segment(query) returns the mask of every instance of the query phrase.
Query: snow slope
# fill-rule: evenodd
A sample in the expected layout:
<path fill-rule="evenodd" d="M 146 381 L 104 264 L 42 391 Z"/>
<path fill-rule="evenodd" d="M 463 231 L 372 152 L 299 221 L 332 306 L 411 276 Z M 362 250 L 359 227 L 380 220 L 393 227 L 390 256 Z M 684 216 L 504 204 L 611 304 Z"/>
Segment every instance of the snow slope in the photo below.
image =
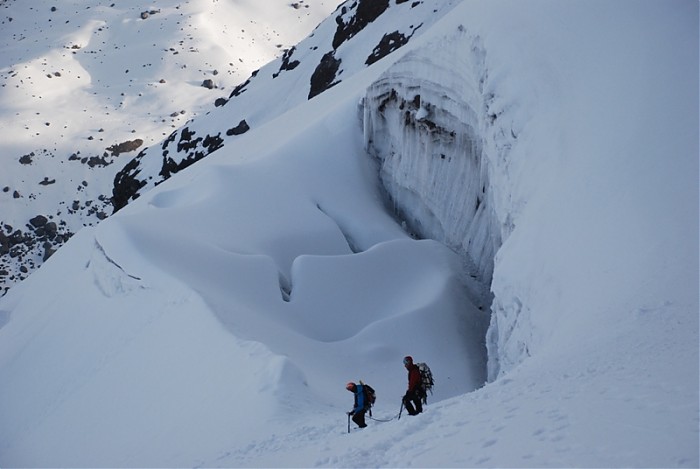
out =
<path fill-rule="evenodd" d="M 0 300 L 0 466 L 223 467 L 698 467 L 698 11 L 697 2 L 461 1 L 391 55 L 348 76 L 325 92 L 264 121 L 149 191 L 94 228 L 84 228 L 32 275 Z M 479 159 L 480 174 L 463 173 L 488 185 L 473 239 L 495 243 L 493 260 L 486 249 L 444 247 L 463 226 L 444 224 L 434 207 L 468 200 L 470 183 L 463 191 L 436 190 L 452 173 L 431 170 L 430 159 L 444 149 Z M 438 383 L 424 415 L 396 419 L 406 379 L 400 360 L 406 353 L 430 364 Z M 403 122 L 392 122 L 371 135 L 368 118 L 380 116 L 372 90 L 388 83 L 398 91 L 421 87 L 421 102 Z M 345 412 L 352 404 L 343 384 L 362 378 L 379 391 L 374 417 L 367 429 L 348 433 Z M 382 136 L 388 149 L 404 140 L 427 149 L 404 155 L 403 173 L 384 165 L 383 149 L 366 145 Z M 428 120 L 479 142 L 461 152 L 431 135 Z M 491 315 L 480 309 L 479 284 L 491 281 Z M 408 231 L 417 224 L 438 239 L 416 239 Z M 385 17 L 416 12 L 391 2 Z M 398 221 L 386 197 L 401 204 Z M 366 30 L 352 38 L 375 37 L 383 32 Z M 212 117 L 194 123 L 205 132 Z M 483 266 L 474 283 L 472 265 Z M 464 89 L 459 76 L 476 86 Z"/>
<path fill-rule="evenodd" d="M 70 0 L 61 2 L 4 0 L 0 2 L 0 156 L 3 169 L 0 176 L 0 295 L 23 279 L 82 227 L 93 225 L 114 212 L 111 199 L 114 176 L 142 147 L 160 143 L 163 138 L 192 118 L 209 111 L 216 99 L 227 95 L 252 72 L 300 41 L 341 1 L 309 0 L 290 2 L 280 0 L 227 2 L 206 0 L 160 1 L 151 5 L 126 2 Z M 210 79 L 211 89 L 202 85 Z"/>

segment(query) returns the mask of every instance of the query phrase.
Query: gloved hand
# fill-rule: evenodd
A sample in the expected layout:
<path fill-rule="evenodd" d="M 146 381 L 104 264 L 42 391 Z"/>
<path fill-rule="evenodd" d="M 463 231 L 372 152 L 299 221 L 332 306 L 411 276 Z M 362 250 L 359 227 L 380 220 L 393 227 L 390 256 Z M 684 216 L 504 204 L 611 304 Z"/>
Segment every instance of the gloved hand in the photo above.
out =
<path fill-rule="evenodd" d="M 354 410 L 352 411 L 347 412 L 347 415 L 352 416 L 355 414 Z"/>

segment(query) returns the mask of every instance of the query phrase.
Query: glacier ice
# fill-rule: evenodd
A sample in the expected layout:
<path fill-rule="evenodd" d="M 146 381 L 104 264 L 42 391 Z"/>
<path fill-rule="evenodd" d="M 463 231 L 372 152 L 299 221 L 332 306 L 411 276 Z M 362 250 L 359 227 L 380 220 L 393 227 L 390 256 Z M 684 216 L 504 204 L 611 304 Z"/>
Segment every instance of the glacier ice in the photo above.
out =
<path fill-rule="evenodd" d="M 481 134 L 486 122 L 484 110 L 483 84 L 485 79 L 484 52 L 480 40 L 458 31 L 438 47 L 429 45 L 409 53 L 389 69 L 368 89 L 364 102 L 363 125 L 366 150 L 379 161 L 381 180 L 392 207 L 405 224 L 416 236 L 439 240 L 463 256 L 467 273 L 487 290 L 494 268 L 494 256 L 501 243 L 501 230 L 493 208 L 488 160 L 485 156 Z"/>

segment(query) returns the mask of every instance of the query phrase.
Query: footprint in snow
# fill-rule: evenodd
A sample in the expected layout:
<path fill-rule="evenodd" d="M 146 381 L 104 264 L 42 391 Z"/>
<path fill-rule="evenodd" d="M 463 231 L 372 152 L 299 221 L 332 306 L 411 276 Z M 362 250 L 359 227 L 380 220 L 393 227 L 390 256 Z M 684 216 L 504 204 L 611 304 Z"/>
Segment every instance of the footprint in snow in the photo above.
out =
<path fill-rule="evenodd" d="M 486 448 L 494 445 L 498 442 L 497 441 L 496 439 L 490 439 L 492 440 L 488 440 L 481 446 L 484 448 Z"/>

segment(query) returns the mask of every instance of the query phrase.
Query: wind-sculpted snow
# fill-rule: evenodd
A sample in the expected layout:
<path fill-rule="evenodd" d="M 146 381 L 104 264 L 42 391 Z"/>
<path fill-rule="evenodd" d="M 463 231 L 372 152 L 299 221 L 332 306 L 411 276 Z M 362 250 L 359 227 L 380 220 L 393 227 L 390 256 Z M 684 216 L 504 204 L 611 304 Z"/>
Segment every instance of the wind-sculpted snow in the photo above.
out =
<path fill-rule="evenodd" d="M 141 164 L 141 149 L 159 146 L 169 134 L 186 125 L 188 120 L 221 103 L 215 96 L 229 92 L 253 71 L 289 49 L 282 64 L 285 71 L 294 69 L 293 46 L 334 10 L 341 0 L 238 2 L 202 0 L 159 0 L 156 5 L 111 1 L 73 0 L 52 5 L 13 0 L 0 2 L 0 228 L 0 296 L 32 273 L 81 228 L 98 223 L 129 200 L 121 195 L 137 193 L 151 177 L 159 181 L 215 148 L 216 133 L 198 132 L 203 149 L 185 157 L 164 158 L 151 176 Z M 48 218 L 48 229 L 31 226 L 29 221 L 38 216 Z M 236 127 L 240 119 L 224 129 L 240 133 L 245 127 Z M 112 200 L 117 175 L 117 196 Z"/>
<path fill-rule="evenodd" d="M 114 210 L 118 210 L 166 179 L 226 145 L 227 141 L 264 124 L 293 107 L 320 94 L 400 48 L 452 9 L 457 2 L 453 0 L 425 0 L 418 2 L 353 0 L 345 3 L 307 38 L 296 46 L 287 50 L 282 56 L 252 73 L 250 78 L 236 87 L 227 97 L 218 98 L 209 115 L 189 121 L 183 128 L 174 131 L 160 146 L 144 149 L 115 176 L 112 199 Z"/>
<path fill-rule="evenodd" d="M 373 165 L 363 152 L 356 116 L 358 94 L 330 96 L 333 91 L 281 116 L 271 124 L 250 132 L 259 136 L 231 144 L 246 157 L 231 163 L 225 150 L 156 187 L 94 229 L 80 232 L 68 250 L 61 250 L 28 282 L 11 291 L 0 307 L 19 317 L 1 328 L 11 337 L 27 329 L 37 337 L 32 343 L 44 351 L 46 341 L 70 363 L 57 368 L 54 357 L 37 370 L 52 377 L 30 400 L 22 396 L 34 379 L 33 352 L 16 354 L 11 341 L 0 341 L 0 364 L 7 379 L 0 384 L 5 399 L 0 405 L 2 421 L 21 421 L 48 445 L 37 444 L 26 454 L 24 428 L 0 428 L 2 462 L 100 466 L 167 466 L 172 448 L 177 448 L 176 462 L 189 466 L 231 448 L 231 441 L 253 443 L 268 438 L 270 425 L 286 428 L 285 420 L 303 415 L 339 415 L 348 395 L 342 385 L 350 379 L 372 382 L 385 409 L 396 410 L 405 389 L 405 373 L 400 358 L 409 353 L 429 363 L 440 384 L 429 398 L 432 404 L 482 386 L 486 379 L 486 349 L 483 342 L 489 316 L 474 305 L 460 283 L 461 257 L 437 241 L 411 239 L 384 208 L 374 180 L 367 177 Z M 59 272 L 67 272 L 56 287 L 61 296 L 48 306 L 41 295 L 17 305 L 23 289 L 44 285 Z M 66 418 L 76 419 L 75 428 L 97 428 L 87 446 L 76 432 L 53 433 Z M 128 457 L 142 452 L 143 438 L 163 440 L 132 461 Z M 114 391 L 121 395 L 111 406 L 100 407 L 98 395 L 111 396 Z M 161 426 L 165 414 L 181 424 Z M 34 330 L 48 315 L 46 333 Z M 277 147 L 267 144 L 277 134 L 284 140 Z M 310 125 L 301 117 L 324 113 Z M 74 336 L 81 324 L 94 330 Z M 138 361 L 137 369 L 126 372 L 132 359 Z M 351 116 L 352 125 L 336 125 Z M 75 297 L 82 298 L 79 305 L 69 306 Z M 126 424 L 140 420 L 137 430 Z"/>
<path fill-rule="evenodd" d="M 470 37 L 461 30 L 442 39 L 440 45 L 431 44 L 408 54 L 386 72 L 370 87 L 364 100 L 364 136 L 367 150 L 379 160 L 381 179 L 394 209 L 417 236 L 439 240 L 462 254 L 467 260 L 469 273 L 483 283 L 484 290 L 488 291 L 493 270 L 494 256 L 501 243 L 501 231 L 494 211 L 492 189 L 489 174 L 489 157 L 484 150 L 484 130 L 488 123 L 485 112 L 484 83 L 487 77 L 484 62 L 485 52 L 479 39 Z"/>

